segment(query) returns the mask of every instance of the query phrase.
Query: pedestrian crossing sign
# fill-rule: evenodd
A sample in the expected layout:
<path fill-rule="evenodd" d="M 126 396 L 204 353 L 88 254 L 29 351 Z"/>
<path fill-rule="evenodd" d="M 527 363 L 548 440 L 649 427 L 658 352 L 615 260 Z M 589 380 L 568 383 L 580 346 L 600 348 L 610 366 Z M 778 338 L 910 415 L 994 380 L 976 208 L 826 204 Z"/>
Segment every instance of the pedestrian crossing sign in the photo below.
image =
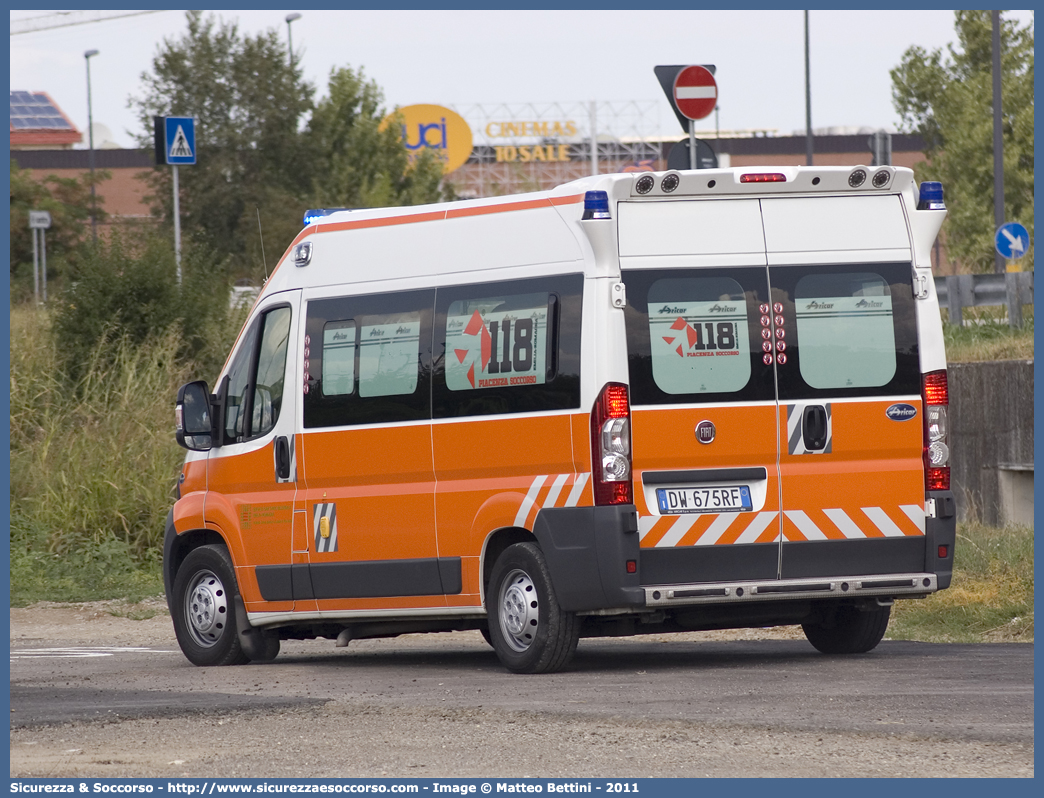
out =
<path fill-rule="evenodd" d="M 164 137 L 162 151 L 165 163 L 171 165 L 192 165 L 196 163 L 196 150 L 194 128 L 194 119 L 190 117 L 164 117 L 163 122 Z M 160 147 L 157 146 L 159 156 Z"/>

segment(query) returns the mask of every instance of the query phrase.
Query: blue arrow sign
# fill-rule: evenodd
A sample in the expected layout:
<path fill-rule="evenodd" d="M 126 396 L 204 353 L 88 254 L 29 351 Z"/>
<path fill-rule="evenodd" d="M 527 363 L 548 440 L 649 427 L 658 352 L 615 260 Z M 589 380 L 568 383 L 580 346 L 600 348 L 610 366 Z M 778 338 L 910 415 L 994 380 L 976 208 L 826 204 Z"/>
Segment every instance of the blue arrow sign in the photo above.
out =
<path fill-rule="evenodd" d="M 1006 259 L 1016 259 L 1024 256 L 1029 247 L 1029 235 L 1027 229 L 1019 223 L 1006 223 L 997 229 L 995 244 L 997 252 Z"/>
<path fill-rule="evenodd" d="M 194 131 L 194 119 L 190 117 L 167 117 L 164 119 L 165 125 L 165 147 L 166 163 L 172 165 L 192 165 L 196 163 L 196 151 Z"/>

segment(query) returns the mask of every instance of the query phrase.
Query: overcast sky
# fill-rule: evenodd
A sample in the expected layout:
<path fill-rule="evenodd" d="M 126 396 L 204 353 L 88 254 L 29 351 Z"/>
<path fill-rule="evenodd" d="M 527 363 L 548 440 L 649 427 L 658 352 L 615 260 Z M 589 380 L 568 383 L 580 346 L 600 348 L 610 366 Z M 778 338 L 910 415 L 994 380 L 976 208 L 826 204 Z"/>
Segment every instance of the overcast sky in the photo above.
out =
<path fill-rule="evenodd" d="M 307 77 L 323 95 L 330 70 L 342 66 L 362 67 L 384 90 L 387 107 L 426 103 L 463 107 L 472 104 L 655 101 L 655 133 L 682 133 L 652 71 L 657 64 L 716 64 L 719 93 L 719 123 L 721 130 L 760 129 L 787 135 L 805 129 L 803 12 L 799 11 L 702 11 L 654 10 L 376 11 L 276 9 L 214 12 L 227 19 L 237 19 L 242 32 L 254 34 L 274 26 L 285 40 L 287 14 L 296 11 L 303 16 L 292 23 L 293 44 Z M 136 121 L 127 107 L 128 96 L 141 94 L 141 73 L 149 70 L 158 46 L 165 37 L 180 37 L 186 29 L 184 11 L 165 11 L 11 36 L 11 90 L 47 91 L 80 130 L 87 129 L 86 76 L 83 53 L 90 48 L 101 51 L 91 61 L 93 120 L 107 126 L 120 146 L 131 146 Z M 812 127 L 844 126 L 895 129 L 898 121 L 891 102 L 889 70 L 898 65 L 905 50 L 915 44 L 930 50 L 955 41 L 952 10 L 815 11 L 810 12 Z M 10 11 L 12 30 L 23 29 L 25 20 L 55 13 L 47 11 Z M 1034 19 L 1031 10 L 1006 12 L 1026 25 Z M 697 126 L 713 129 L 713 116 Z"/>

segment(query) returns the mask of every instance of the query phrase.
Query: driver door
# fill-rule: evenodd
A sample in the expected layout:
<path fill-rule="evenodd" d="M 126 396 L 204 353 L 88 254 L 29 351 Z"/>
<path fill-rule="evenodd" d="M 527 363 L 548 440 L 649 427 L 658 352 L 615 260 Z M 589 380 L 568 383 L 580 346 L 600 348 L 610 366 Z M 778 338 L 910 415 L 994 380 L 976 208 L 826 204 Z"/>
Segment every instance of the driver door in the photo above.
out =
<path fill-rule="evenodd" d="M 208 462 L 208 494 L 204 512 L 208 527 L 223 532 L 236 567 L 237 581 L 248 611 L 286 611 L 294 609 L 291 573 L 294 560 L 292 534 L 295 522 L 303 523 L 303 514 L 294 513 L 297 494 L 299 436 L 295 435 L 297 421 L 300 368 L 298 341 L 300 290 L 274 294 L 257 310 L 241 337 L 218 389 L 219 405 L 215 411 L 223 427 L 222 445 L 212 450 Z M 299 555 L 301 562 L 307 562 L 306 550 Z"/>

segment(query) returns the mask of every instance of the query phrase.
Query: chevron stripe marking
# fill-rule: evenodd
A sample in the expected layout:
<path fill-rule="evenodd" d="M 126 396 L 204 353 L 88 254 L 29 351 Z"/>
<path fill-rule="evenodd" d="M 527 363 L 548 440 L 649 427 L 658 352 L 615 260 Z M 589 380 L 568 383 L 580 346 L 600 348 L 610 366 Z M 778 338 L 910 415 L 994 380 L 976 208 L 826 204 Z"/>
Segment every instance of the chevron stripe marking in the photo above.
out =
<path fill-rule="evenodd" d="M 514 521 L 514 526 L 519 527 L 525 527 L 530 510 L 534 507 L 538 495 L 547 478 L 547 474 L 535 478 L 520 506 Z"/>
<path fill-rule="evenodd" d="M 590 477 L 590 472 L 578 474 L 566 502 L 565 506 L 570 507 L 576 506 L 581 498 L 585 487 Z"/>
<path fill-rule="evenodd" d="M 920 534 L 925 534 L 925 512 L 923 507 L 919 505 L 901 505 L 900 508 L 915 526 Z"/>
<path fill-rule="evenodd" d="M 724 513 L 719 515 L 703 534 L 696 540 L 695 545 L 702 546 L 717 544 L 721 537 L 735 521 L 738 514 L 734 513 Z"/>
<path fill-rule="evenodd" d="M 839 508 L 823 509 L 824 513 L 830 520 L 839 529 L 846 539 L 859 539 L 866 538 L 866 535 L 844 510 Z"/>
<path fill-rule="evenodd" d="M 551 507 L 555 507 L 559 496 L 565 483 L 569 476 L 568 474 L 561 474 L 556 476 L 547 495 L 542 503 L 542 507 L 546 508 Z"/>
<path fill-rule="evenodd" d="M 784 534 L 788 540 L 827 540 L 827 537 L 818 527 L 804 511 L 796 511 L 786 510 L 785 515 L 797 528 L 802 537 L 794 537 L 793 532 L 784 527 Z"/>
<path fill-rule="evenodd" d="M 861 508 L 879 530 L 887 537 L 906 537 L 905 533 L 894 522 L 881 507 L 869 507 L 865 508 Z"/>
<path fill-rule="evenodd" d="M 676 517 L 673 523 L 662 538 L 655 545 L 657 548 L 678 546 L 677 545 L 685 535 L 700 518 L 700 515 L 690 514 Z"/>

